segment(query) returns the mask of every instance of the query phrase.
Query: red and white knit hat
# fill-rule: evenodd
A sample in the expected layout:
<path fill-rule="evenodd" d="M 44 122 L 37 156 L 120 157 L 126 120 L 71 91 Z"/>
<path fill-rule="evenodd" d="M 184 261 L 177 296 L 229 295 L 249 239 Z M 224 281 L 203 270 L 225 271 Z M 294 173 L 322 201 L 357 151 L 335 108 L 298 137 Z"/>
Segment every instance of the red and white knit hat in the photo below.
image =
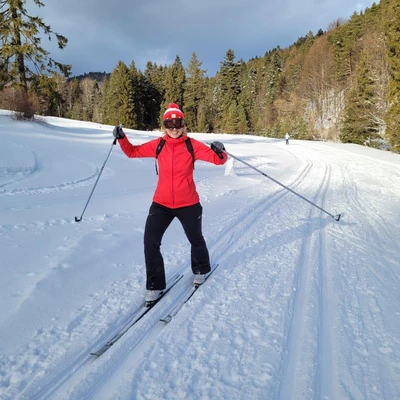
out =
<path fill-rule="evenodd" d="M 163 120 L 172 119 L 184 119 L 184 115 L 177 104 L 173 103 L 170 103 L 169 102 L 168 107 L 163 116 Z"/>

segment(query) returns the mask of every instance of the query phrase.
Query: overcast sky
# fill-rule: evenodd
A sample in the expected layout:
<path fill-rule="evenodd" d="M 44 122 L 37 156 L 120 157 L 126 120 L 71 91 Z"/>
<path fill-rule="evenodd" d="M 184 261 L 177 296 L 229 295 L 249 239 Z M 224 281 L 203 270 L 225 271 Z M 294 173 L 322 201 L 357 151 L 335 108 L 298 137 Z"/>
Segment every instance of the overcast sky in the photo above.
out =
<path fill-rule="evenodd" d="M 137 68 L 144 71 L 147 62 L 170 65 L 178 54 L 186 69 L 192 53 L 196 52 L 198 58 L 209 76 L 213 76 L 218 71 L 228 49 L 233 49 L 237 60 L 242 59 L 246 61 L 253 57 L 262 56 L 269 50 L 277 46 L 285 48 L 310 31 L 316 33 L 320 28 L 325 31 L 330 23 L 339 18 L 348 19 L 354 11 L 364 10 L 373 4 L 373 0 L 204 0 L 106 0 L 43 0 L 46 6 L 38 8 L 31 0 L 27 0 L 27 7 L 31 16 L 38 15 L 56 32 L 68 37 L 68 45 L 63 51 L 58 50 L 54 43 L 44 39 L 42 44 L 56 61 L 72 65 L 73 76 L 88 72 L 111 72 L 120 59 L 128 65 L 134 60 Z"/>

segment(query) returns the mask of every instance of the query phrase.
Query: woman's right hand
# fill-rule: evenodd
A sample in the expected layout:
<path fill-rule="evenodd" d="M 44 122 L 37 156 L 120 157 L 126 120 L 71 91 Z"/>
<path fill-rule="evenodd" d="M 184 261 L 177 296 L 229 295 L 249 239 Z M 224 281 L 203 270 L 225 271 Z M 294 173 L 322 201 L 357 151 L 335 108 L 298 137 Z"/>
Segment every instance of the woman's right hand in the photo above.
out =
<path fill-rule="evenodd" d="M 117 139 L 121 139 L 125 137 L 125 133 L 123 132 L 122 127 L 123 126 L 119 125 L 115 127 L 113 131 L 113 136 Z"/>

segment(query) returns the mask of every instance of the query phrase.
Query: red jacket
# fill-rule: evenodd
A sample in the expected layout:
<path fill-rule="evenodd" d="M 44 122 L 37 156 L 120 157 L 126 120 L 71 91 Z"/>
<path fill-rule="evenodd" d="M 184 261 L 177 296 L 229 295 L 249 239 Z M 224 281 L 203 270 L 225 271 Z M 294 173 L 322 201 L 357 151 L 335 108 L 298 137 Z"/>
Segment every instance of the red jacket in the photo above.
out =
<path fill-rule="evenodd" d="M 175 140 L 166 134 L 163 137 L 166 142 L 158 157 L 159 177 L 156 189 L 153 197 L 153 201 L 169 208 L 178 208 L 193 205 L 199 203 L 199 198 L 193 178 L 193 161 L 192 156 L 188 150 L 185 143 L 187 136 L 183 135 Z M 129 158 L 156 158 L 156 150 L 161 138 L 154 139 L 141 145 L 132 145 L 126 137 L 118 140 L 122 150 Z M 192 138 L 191 138 L 195 159 L 212 163 L 218 165 L 224 164 L 227 160 L 227 154 L 223 152 L 223 157 L 221 160 L 215 152 L 206 145 Z"/>

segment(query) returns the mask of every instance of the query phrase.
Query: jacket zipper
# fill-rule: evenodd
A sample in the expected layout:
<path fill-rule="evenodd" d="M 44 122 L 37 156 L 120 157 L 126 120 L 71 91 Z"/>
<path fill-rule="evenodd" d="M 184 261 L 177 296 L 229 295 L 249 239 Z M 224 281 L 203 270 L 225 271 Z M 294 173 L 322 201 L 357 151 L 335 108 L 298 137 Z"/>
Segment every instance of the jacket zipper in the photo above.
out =
<path fill-rule="evenodd" d="M 171 159 L 172 163 L 171 167 L 172 175 L 172 183 L 171 181 L 172 187 L 172 200 L 173 208 L 175 208 L 174 184 L 174 162 L 175 150 L 175 146 L 173 143 L 172 148 L 172 155 Z"/>

